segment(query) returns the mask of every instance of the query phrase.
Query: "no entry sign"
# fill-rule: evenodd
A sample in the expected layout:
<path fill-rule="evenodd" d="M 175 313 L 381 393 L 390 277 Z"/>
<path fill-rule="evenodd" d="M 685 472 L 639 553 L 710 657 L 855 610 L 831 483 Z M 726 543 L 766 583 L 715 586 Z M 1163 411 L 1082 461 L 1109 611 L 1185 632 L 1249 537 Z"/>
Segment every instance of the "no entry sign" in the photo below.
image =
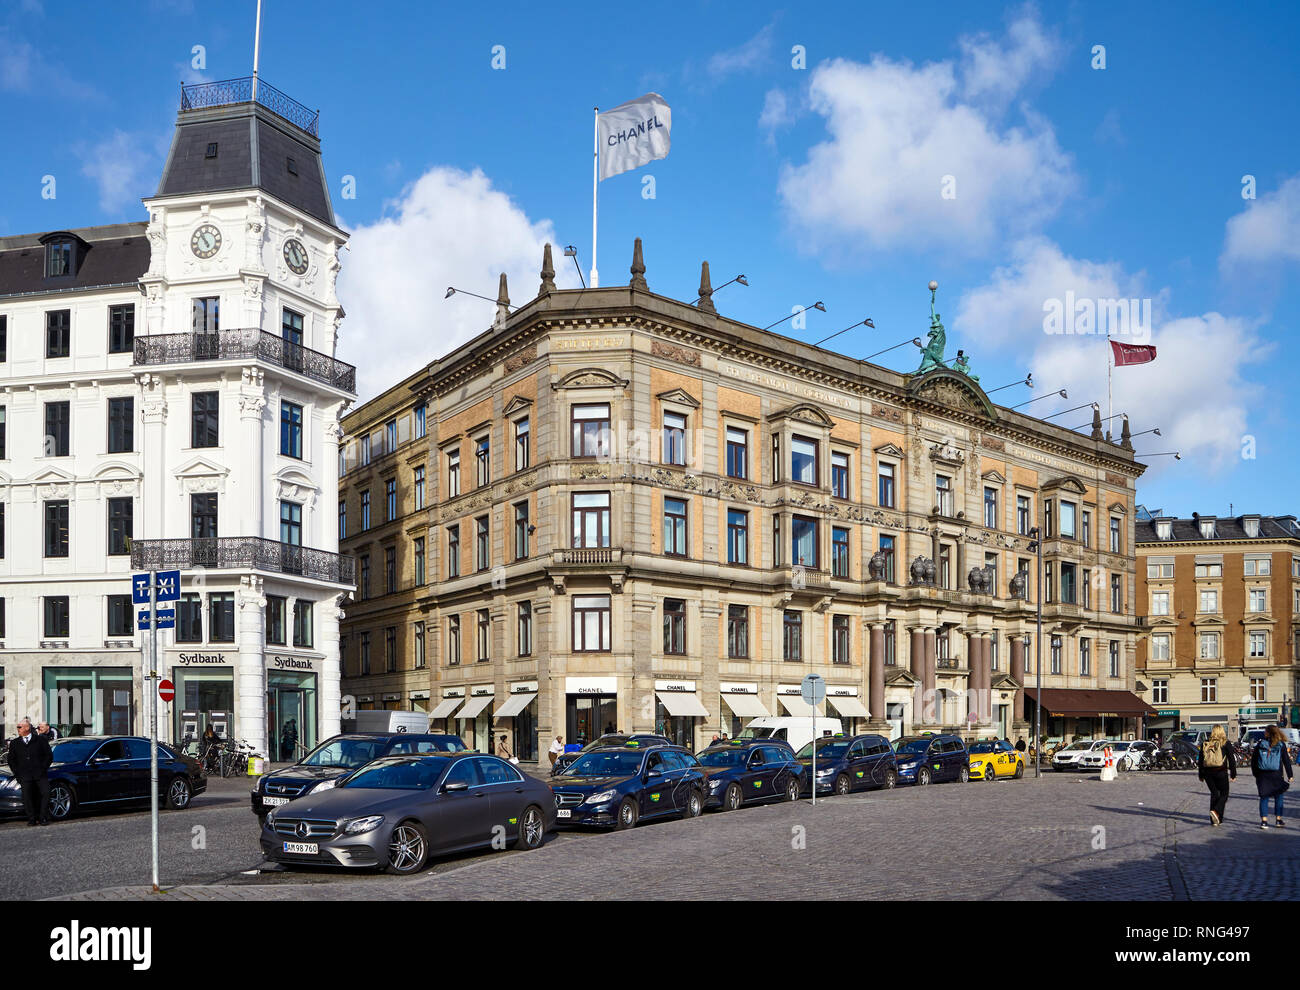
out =
<path fill-rule="evenodd" d="M 164 679 L 159 682 L 158 690 L 160 699 L 165 703 L 169 704 L 173 701 L 175 694 L 173 683 L 169 679 Z"/>

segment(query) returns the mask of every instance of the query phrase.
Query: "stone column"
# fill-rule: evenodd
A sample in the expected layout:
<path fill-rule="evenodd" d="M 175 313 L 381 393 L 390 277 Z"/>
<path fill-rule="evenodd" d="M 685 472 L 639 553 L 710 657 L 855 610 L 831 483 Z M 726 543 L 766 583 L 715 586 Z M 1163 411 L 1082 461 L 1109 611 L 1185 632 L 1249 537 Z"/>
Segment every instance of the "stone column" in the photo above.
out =
<path fill-rule="evenodd" d="M 332 595 L 317 603 L 315 607 L 318 624 L 318 648 L 324 655 L 319 687 L 319 710 L 318 739 L 322 741 L 341 731 L 341 680 L 340 621 L 342 614 L 340 604 L 345 595 Z M 430 663 L 430 635 L 426 627 L 426 663 Z M 436 703 L 431 691 L 430 701 Z"/>
<path fill-rule="evenodd" d="M 262 579 L 253 575 L 240 578 L 240 586 L 236 593 L 236 634 L 239 651 L 236 673 L 236 690 L 235 705 L 238 718 L 238 735 L 264 754 L 268 753 L 266 682 L 264 655 L 265 632 L 264 601 Z"/>
<path fill-rule="evenodd" d="M 137 540 L 154 540 L 166 538 L 165 489 L 166 478 L 165 431 L 168 407 L 164 394 L 164 386 L 161 378 L 153 375 L 141 375 L 138 380 L 143 392 L 142 417 L 144 428 L 142 469 L 142 499 L 134 535 Z M 188 526 L 183 534 L 189 536 Z"/>
<path fill-rule="evenodd" d="M 1010 647 L 1010 677 L 1023 686 L 1025 677 L 1025 658 L 1023 637 L 1018 634 L 1012 636 Z M 1024 722 L 1024 691 L 1022 687 L 1016 690 L 1013 705 L 1012 722 Z"/>
<path fill-rule="evenodd" d="M 978 679 L 979 719 L 978 724 L 987 725 L 991 722 L 992 707 L 991 702 L 991 656 L 992 652 L 990 639 L 987 634 L 982 634 L 977 637 L 978 647 L 978 664 L 979 668 Z"/>
<path fill-rule="evenodd" d="M 928 627 L 924 629 L 923 644 L 924 649 L 922 674 L 923 696 L 933 707 L 935 721 L 941 724 L 942 718 L 942 709 L 936 697 L 936 668 L 937 632 L 934 627 Z"/>
<path fill-rule="evenodd" d="M 869 651 L 869 677 L 868 708 L 872 720 L 876 722 L 885 722 L 887 714 L 885 698 L 884 655 L 884 625 L 879 623 L 873 623 L 870 628 Z"/>
<path fill-rule="evenodd" d="M 240 532 L 233 534 L 228 531 L 218 534 L 263 537 L 265 487 L 268 473 L 265 469 L 264 452 L 264 429 L 263 418 L 267 403 L 263 388 L 263 372 L 256 368 L 243 368 L 239 399 L 240 417 L 243 425 L 244 451 L 242 476 L 247 482 L 249 489 L 240 521 Z M 322 475 L 326 477 L 337 472 L 333 465 L 326 465 Z"/>

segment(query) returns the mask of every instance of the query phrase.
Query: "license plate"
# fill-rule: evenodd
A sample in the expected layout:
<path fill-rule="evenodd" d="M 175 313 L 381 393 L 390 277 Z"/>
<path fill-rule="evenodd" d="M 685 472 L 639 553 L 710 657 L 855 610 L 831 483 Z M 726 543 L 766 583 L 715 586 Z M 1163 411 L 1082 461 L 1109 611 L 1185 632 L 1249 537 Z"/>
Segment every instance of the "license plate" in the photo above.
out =
<path fill-rule="evenodd" d="M 571 809 L 561 809 L 557 811 L 557 819 L 570 819 L 572 815 Z"/>
<path fill-rule="evenodd" d="M 267 807 L 275 807 L 284 805 L 288 803 L 290 799 L 285 797 L 280 797 L 262 796 L 261 800 L 263 805 Z"/>
<path fill-rule="evenodd" d="M 319 853 L 319 845 L 314 843 L 284 842 L 283 847 L 283 852 L 291 854 L 306 854 L 315 855 Z"/>

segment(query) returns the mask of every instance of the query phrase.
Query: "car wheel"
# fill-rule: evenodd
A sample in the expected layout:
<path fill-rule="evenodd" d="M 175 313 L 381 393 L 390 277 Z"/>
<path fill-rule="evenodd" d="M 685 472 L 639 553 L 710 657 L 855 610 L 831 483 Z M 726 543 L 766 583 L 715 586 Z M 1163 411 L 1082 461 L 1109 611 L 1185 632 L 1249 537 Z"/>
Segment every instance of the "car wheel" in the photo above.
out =
<path fill-rule="evenodd" d="M 970 780 L 969 767 L 967 766 L 961 767 L 959 772 L 958 781 L 962 783 L 966 783 Z"/>
<path fill-rule="evenodd" d="M 931 773 L 929 768 L 923 767 L 917 771 L 916 779 L 916 783 L 919 787 L 931 784 Z"/>
<path fill-rule="evenodd" d="M 983 780 L 990 782 L 996 780 L 996 769 L 990 764 L 985 767 Z"/>
<path fill-rule="evenodd" d="M 167 791 L 167 803 L 169 807 L 179 810 L 189 806 L 192 795 L 192 789 L 188 780 L 182 776 L 177 776 L 171 782 Z"/>
<path fill-rule="evenodd" d="M 1024 764 L 1020 762 L 1017 762 L 1016 769 L 1014 775 L 1014 779 L 1022 779 L 1024 772 Z"/>
<path fill-rule="evenodd" d="M 621 830 L 632 829 L 636 824 L 639 816 L 637 806 L 633 799 L 628 798 L 623 801 L 619 807 L 618 813 L 617 828 Z"/>
<path fill-rule="evenodd" d="M 51 787 L 49 793 L 47 807 L 49 818 L 56 821 L 60 821 L 70 817 L 76 806 L 76 798 L 71 786 L 63 782 L 55 782 Z"/>
<path fill-rule="evenodd" d="M 1177 769 L 1184 770 L 1190 769 L 1192 765 L 1191 759 L 1185 755 L 1181 755 L 1177 761 Z"/>
<path fill-rule="evenodd" d="M 400 875 L 409 875 L 420 871 L 425 866 L 428 856 L 428 835 L 426 830 L 420 823 L 413 821 L 405 821 L 395 827 L 390 839 L 387 872 Z"/>
<path fill-rule="evenodd" d="M 800 791 L 800 783 L 798 778 L 791 777 L 786 786 L 784 797 L 787 802 L 792 802 L 798 800 Z"/>
<path fill-rule="evenodd" d="M 734 811 L 741 807 L 743 800 L 743 795 L 739 784 L 733 783 L 728 786 L 725 792 L 722 804 L 722 811 Z"/>
<path fill-rule="evenodd" d="M 852 786 L 849 777 L 841 773 L 836 779 L 834 783 L 834 793 L 841 796 L 849 794 Z"/>
<path fill-rule="evenodd" d="M 703 800 L 700 794 L 697 790 L 692 789 L 688 796 L 682 815 L 683 819 L 687 819 L 699 817 L 703 811 Z"/>
<path fill-rule="evenodd" d="M 1129 769 L 1128 763 L 1126 759 L 1121 759 L 1116 762 L 1116 769 L 1118 773 L 1127 772 Z"/>
<path fill-rule="evenodd" d="M 886 772 L 883 785 L 883 789 L 894 789 L 897 782 L 897 776 L 896 771 L 891 769 Z"/>
<path fill-rule="evenodd" d="M 529 850 L 538 848 L 542 845 L 545 834 L 545 828 L 543 816 L 541 811 L 536 805 L 530 805 L 524 811 L 520 819 L 518 833 L 513 846 L 520 849 Z"/>

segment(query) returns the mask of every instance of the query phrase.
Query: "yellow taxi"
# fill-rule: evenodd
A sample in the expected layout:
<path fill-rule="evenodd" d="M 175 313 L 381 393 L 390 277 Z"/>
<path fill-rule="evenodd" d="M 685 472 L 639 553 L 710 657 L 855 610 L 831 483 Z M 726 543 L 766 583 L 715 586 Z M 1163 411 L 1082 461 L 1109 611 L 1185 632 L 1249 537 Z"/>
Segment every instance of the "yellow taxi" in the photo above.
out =
<path fill-rule="evenodd" d="M 1023 776 L 1025 765 L 1024 755 L 1017 750 L 1006 740 L 985 740 L 968 744 L 969 764 L 969 775 L 971 780 L 994 780 L 1000 778 L 1011 778 L 1018 779 Z"/>

